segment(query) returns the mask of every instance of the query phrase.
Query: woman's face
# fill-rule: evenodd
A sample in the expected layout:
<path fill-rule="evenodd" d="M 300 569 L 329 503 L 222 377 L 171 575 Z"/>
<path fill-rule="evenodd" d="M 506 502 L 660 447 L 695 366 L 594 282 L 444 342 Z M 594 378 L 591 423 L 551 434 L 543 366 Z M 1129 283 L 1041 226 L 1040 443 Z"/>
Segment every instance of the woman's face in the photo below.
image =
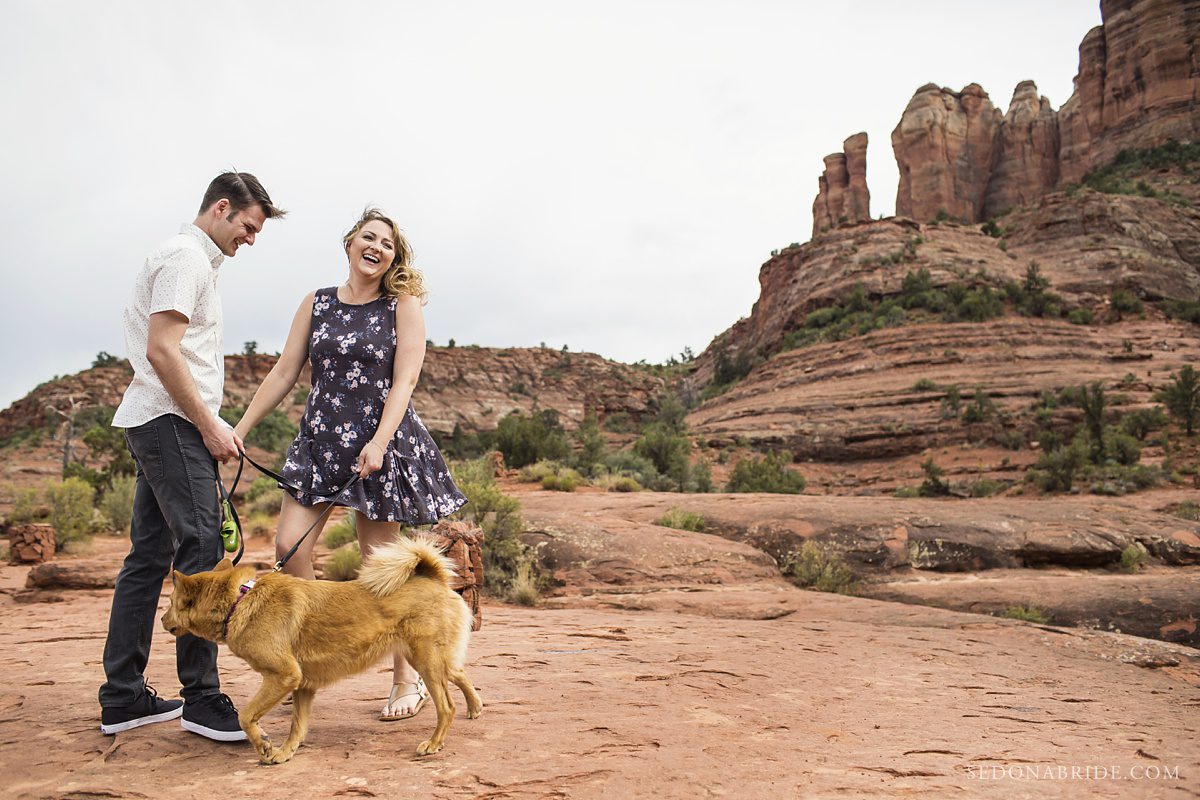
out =
<path fill-rule="evenodd" d="M 364 277 L 379 279 L 392 263 L 395 256 L 395 244 L 391 227 L 380 220 L 371 220 L 362 227 L 351 240 L 347 249 L 349 266 L 352 273 L 358 273 Z"/>

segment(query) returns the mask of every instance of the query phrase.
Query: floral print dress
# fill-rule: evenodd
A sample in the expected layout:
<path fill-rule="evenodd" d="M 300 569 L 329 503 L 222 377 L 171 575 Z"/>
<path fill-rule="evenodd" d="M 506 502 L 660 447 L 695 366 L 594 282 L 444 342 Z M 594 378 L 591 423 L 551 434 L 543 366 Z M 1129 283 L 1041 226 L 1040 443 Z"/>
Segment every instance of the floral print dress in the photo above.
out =
<path fill-rule="evenodd" d="M 333 500 L 334 493 L 350 479 L 358 454 L 377 431 L 391 384 L 397 340 L 395 328 L 395 298 L 385 296 L 359 306 L 338 301 L 336 287 L 318 290 L 314 298 L 309 345 L 312 385 L 298 435 L 288 450 L 281 474 L 306 494 L 286 489 L 302 506 Z M 336 503 L 364 513 L 369 519 L 415 525 L 432 523 L 459 510 L 466 503 L 434 441 L 410 402 L 400 425 L 388 444 L 381 468 L 348 489 Z"/>

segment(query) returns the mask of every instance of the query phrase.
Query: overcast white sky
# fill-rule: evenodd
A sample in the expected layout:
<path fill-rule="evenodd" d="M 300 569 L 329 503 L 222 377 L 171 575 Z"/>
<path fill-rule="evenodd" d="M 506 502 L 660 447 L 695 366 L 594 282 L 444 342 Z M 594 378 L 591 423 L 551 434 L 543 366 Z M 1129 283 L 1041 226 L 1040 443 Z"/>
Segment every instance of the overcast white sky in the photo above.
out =
<path fill-rule="evenodd" d="M 368 201 L 389 209 L 409 235 L 433 293 L 425 313 L 430 339 L 495 346 L 566 345 L 621 360 L 658 362 L 688 346 L 697 351 L 749 310 L 758 293 L 757 270 L 773 248 L 808 239 L 821 159 L 857 130 L 869 132 L 868 175 L 875 216 L 892 213 L 897 177 L 889 136 L 916 87 L 930 81 L 955 88 L 978 81 L 1004 110 L 1019 79 L 1033 79 L 1057 109 L 1071 93 L 1081 37 L 1100 20 L 1097 0 L 924 0 L 920 2 L 702 2 L 296 2 L 167 2 L 6 0 L 0 38 L 1 166 L 0 258 L 5 290 L 0 408 L 44 380 L 87 367 L 99 350 L 125 355 L 119 315 L 146 252 L 192 218 L 208 180 L 230 165 L 256 174 L 288 215 L 221 268 L 228 352 L 254 339 L 263 353 L 279 350 L 301 294 L 345 279 L 340 237 Z"/>

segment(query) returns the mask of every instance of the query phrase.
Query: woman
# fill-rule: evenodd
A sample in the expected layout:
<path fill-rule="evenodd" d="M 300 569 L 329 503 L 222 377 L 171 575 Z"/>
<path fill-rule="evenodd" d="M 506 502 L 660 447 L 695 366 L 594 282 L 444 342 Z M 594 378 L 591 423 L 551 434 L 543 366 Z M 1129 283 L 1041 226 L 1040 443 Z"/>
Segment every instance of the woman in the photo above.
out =
<path fill-rule="evenodd" d="M 289 448 L 281 474 L 304 493 L 285 488 L 276 537 L 276 555 L 281 558 L 318 519 L 335 493 L 355 472 L 362 477 L 336 501 L 353 510 L 362 555 L 398 536 L 400 525 L 429 524 L 460 509 L 467 501 L 453 482 L 443 458 L 410 402 L 425 355 L 425 331 L 421 308 L 426 295 L 421 274 L 410 266 L 413 252 L 396 224 L 376 208 L 368 208 L 343 239 L 350 274 L 343 285 L 307 294 L 295 314 L 282 355 L 262 383 L 235 430 L 242 438 L 292 391 L 306 359 L 311 365 L 312 386 L 298 436 Z M 379 719 L 390 721 L 413 717 L 429 699 L 422 680 L 398 651 L 394 656 L 393 685 Z M 299 577 L 313 579 L 311 555 L 320 527 L 306 539 L 284 570 Z"/>

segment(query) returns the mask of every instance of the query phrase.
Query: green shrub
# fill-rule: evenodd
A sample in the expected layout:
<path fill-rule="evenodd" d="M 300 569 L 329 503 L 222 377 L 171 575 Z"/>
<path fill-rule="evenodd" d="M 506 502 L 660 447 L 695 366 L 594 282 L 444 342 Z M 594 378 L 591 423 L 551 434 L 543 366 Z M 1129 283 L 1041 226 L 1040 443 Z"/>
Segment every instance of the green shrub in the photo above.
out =
<path fill-rule="evenodd" d="M 1200 377 L 1192 366 L 1188 365 L 1182 368 L 1178 375 L 1171 373 L 1172 383 L 1159 393 L 1158 398 L 1167 407 L 1168 411 L 1184 425 L 1187 437 L 1193 436 L 1200 419 Z"/>
<path fill-rule="evenodd" d="M 299 431 L 299 427 L 289 419 L 285 413 L 278 409 L 272 409 L 250 432 L 245 439 L 245 445 L 257 447 L 272 453 L 283 453 L 291 443 Z M 220 409 L 220 417 L 231 425 L 236 425 L 246 411 L 244 406 L 234 406 Z"/>
<path fill-rule="evenodd" d="M 507 594 L 508 601 L 518 605 L 532 607 L 537 604 L 540 594 L 533 564 L 531 560 L 525 560 L 519 564 Z"/>
<path fill-rule="evenodd" d="M 573 470 L 569 469 L 565 469 L 557 475 L 547 475 L 542 479 L 541 484 L 543 489 L 555 491 L 572 492 L 577 488 L 584 483 L 583 477 Z"/>
<path fill-rule="evenodd" d="M 707 522 L 703 515 L 686 511 L 677 507 L 672 507 L 654 523 L 657 525 L 674 529 L 698 532 L 703 530 Z"/>
<path fill-rule="evenodd" d="M 243 499 L 247 502 L 253 502 L 261 497 L 266 496 L 276 497 L 280 491 L 277 482 L 272 478 L 266 476 L 262 476 L 254 480 L 247 489 Z"/>
<path fill-rule="evenodd" d="M 1164 302 L 1162 307 L 1164 312 L 1169 318 L 1182 320 L 1194 324 L 1200 324 L 1200 301 L 1174 300 L 1168 300 Z"/>
<path fill-rule="evenodd" d="M 626 412 L 616 412 L 605 417 L 603 425 L 604 430 L 615 433 L 634 433 L 637 429 L 637 422 Z"/>
<path fill-rule="evenodd" d="M 853 573 L 840 555 L 824 548 L 812 541 L 805 541 L 799 550 L 792 553 L 784 560 L 783 573 L 790 577 L 796 585 L 815 590 L 849 595 L 855 593 L 856 583 Z"/>
<path fill-rule="evenodd" d="M 798 494 L 803 491 L 806 485 L 805 478 L 798 472 L 791 470 L 788 466 L 791 459 L 779 453 L 770 453 L 761 459 L 753 458 L 739 459 L 735 464 L 725 489 L 726 492 L 760 492 Z"/>
<path fill-rule="evenodd" d="M 1041 624 L 1046 624 L 1050 622 L 1050 618 L 1044 610 L 1032 605 L 1013 605 L 1006 608 L 1001 616 L 1010 619 L 1026 621 Z"/>
<path fill-rule="evenodd" d="M 8 516 L 8 521 L 15 524 L 22 524 L 35 522 L 43 518 L 43 507 L 41 501 L 42 491 L 37 488 L 28 488 L 15 490 L 13 498 L 13 506 Z"/>
<path fill-rule="evenodd" d="M 327 549 L 336 550 L 352 542 L 357 542 L 357 536 L 355 515 L 353 511 L 347 510 L 338 522 L 326 527 L 322 539 L 324 545 Z"/>
<path fill-rule="evenodd" d="M 131 475 L 114 476 L 111 488 L 101 496 L 100 509 L 110 528 L 115 531 L 128 533 L 130 525 L 137 482 L 136 477 Z"/>
<path fill-rule="evenodd" d="M 1123 432 L 1116 428 L 1109 426 L 1104 429 L 1104 451 L 1106 458 L 1111 459 L 1122 465 L 1129 465 L 1136 464 L 1140 459 L 1141 449 L 1138 439 L 1131 435 Z"/>
<path fill-rule="evenodd" d="M 1068 319 L 1072 324 L 1081 325 L 1091 325 L 1094 321 L 1094 315 L 1090 308 L 1077 308 L 1071 310 L 1068 314 Z"/>
<path fill-rule="evenodd" d="M 1167 423 L 1167 419 L 1160 407 L 1156 406 L 1151 408 L 1138 409 L 1127 414 L 1121 421 L 1120 426 L 1122 431 L 1134 437 L 1139 441 L 1144 441 L 1150 432 L 1163 429 Z"/>
<path fill-rule="evenodd" d="M 935 391 L 939 388 L 936 383 L 930 379 L 926 378 L 921 378 L 912 386 L 912 391 L 921 392 Z"/>
<path fill-rule="evenodd" d="M 528 417 L 516 410 L 500 420 L 495 433 L 495 447 L 503 454 L 507 467 L 518 468 L 543 460 L 561 460 L 567 457 L 570 449 L 564 432 L 559 423 L 557 413 L 552 410 L 544 410 Z"/>
<path fill-rule="evenodd" d="M 996 408 L 995 404 L 981 387 L 976 387 L 972 401 L 963 412 L 962 421 L 966 423 L 981 423 L 989 420 L 996 415 Z"/>
<path fill-rule="evenodd" d="M 687 482 L 690 463 L 689 459 L 691 447 L 690 441 L 684 434 L 673 431 L 664 424 L 656 422 L 647 426 L 642 435 L 633 445 L 633 453 L 650 461 L 658 473 L 670 479 L 674 489 L 678 491 L 683 491 Z"/>
<path fill-rule="evenodd" d="M 1143 312 L 1143 303 L 1137 296 L 1127 289 L 1118 288 L 1113 290 L 1110 296 L 1110 306 L 1118 315 L 1118 319 L 1122 318 L 1122 314 L 1139 314 Z"/>
<path fill-rule="evenodd" d="M 961 395 L 959 387 L 956 383 L 942 387 L 945 394 L 940 402 L 941 414 L 944 418 L 949 418 L 958 416 L 961 405 Z"/>
<path fill-rule="evenodd" d="M 1189 501 L 1184 501 L 1175 506 L 1170 512 L 1174 515 L 1180 518 L 1193 521 L 1200 521 L 1200 504 Z"/>
<path fill-rule="evenodd" d="M 944 470 L 935 464 L 931 455 L 920 465 L 925 476 L 923 482 L 917 489 L 918 496 L 925 497 L 936 497 L 950 495 L 950 484 L 943 480 Z"/>
<path fill-rule="evenodd" d="M 333 552 L 324 566 L 323 577 L 328 580 L 341 582 L 354 580 L 357 576 L 362 564 L 362 560 L 357 541 L 345 545 Z"/>
<path fill-rule="evenodd" d="M 521 468 L 518 474 L 518 480 L 522 482 L 533 483 L 540 483 L 544 478 L 555 476 L 564 468 L 558 461 L 541 460 L 535 463 L 527 465 Z"/>
<path fill-rule="evenodd" d="M 1009 486 L 1006 482 L 985 478 L 981 478 L 970 484 L 969 490 L 971 497 L 988 497 L 1003 491 Z"/>
<path fill-rule="evenodd" d="M 59 551 L 70 542 L 86 540 L 90 538 L 94 496 L 95 492 L 92 486 L 80 478 L 69 478 L 62 482 L 47 486 L 44 497 L 50 509 L 49 522 L 55 530 L 56 547 Z"/>
<path fill-rule="evenodd" d="M 593 485 L 605 491 L 612 492 L 634 492 L 641 491 L 643 488 L 635 479 L 628 476 L 609 472 L 604 472 L 593 481 Z"/>
<path fill-rule="evenodd" d="M 512 585 L 521 564 L 531 559 L 531 555 L 519 537 L 524 527 L 518 500 L 503 493 L 495 482 L 491 466 L 485 457 L 471 462 L 456 462 L 450 466 L 455 482 L 469 501 L 459 514 L 484 530 L 483 557 L 488 590 L 503 597 Z"/>
<path fill-rule="evenodd" d="M 1137 464 L 1127 465 L 1110 464 L 1102 467 L 1093 467 L 1087 471 L 1087 478 L 1090 482 L 1089 491 L 1094 494 L 1113 496 L 1119 496 L 1153 487 L 1161 483 L 1164 475 L 1160 467 Z"/>
<path fill-rule="evenodd" d="M 595 416 L 589 414 L 571 436 L 577 447 L 570 457 L 571 465 L 582 474 L 589 475 L 594 475 L 597 467 L 602 463 L 607 450 L 605 439 Z"/>
<path fill-rule="evenodd" d="M 1137 542 L 1133 542 L 1124 548 L 1121 553 L 1120 561 L 1121 569 L 1126 572 L 1130 573 L 1134 573 L 1144 566 L 1148 557 L 1148 553 L 1144 546 Z"/>
<path fill-rule="evenodd" d="M 1075 478 L 1087 460 L 1086 448 L 1081 439 L 1077 438 L 1068 446 L 1061 446 L 1056 449 L 1043 451 L 1034 467 L 1027 473 L 1026 480 L 1033 483 L 1045 492 L 1069 492 L 1073 487 Z"/>

